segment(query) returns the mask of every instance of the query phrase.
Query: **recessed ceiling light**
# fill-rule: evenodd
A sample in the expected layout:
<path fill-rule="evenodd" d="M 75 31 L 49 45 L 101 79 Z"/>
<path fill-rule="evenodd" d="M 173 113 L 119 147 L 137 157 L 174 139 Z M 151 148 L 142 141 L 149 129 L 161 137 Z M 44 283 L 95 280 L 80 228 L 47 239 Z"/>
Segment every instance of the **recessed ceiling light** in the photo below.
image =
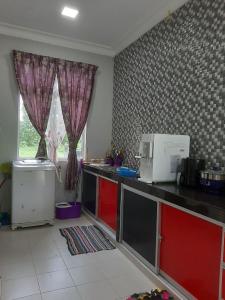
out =
<path fill-rule="evenodd" d="M 79 13 L 80 12 L 76 9 L 70 8 L 66 6 L 65 6 L 62 11 L 61 13 L 64 17 L 65 16 L 75 19 L 76 17 Z"/>

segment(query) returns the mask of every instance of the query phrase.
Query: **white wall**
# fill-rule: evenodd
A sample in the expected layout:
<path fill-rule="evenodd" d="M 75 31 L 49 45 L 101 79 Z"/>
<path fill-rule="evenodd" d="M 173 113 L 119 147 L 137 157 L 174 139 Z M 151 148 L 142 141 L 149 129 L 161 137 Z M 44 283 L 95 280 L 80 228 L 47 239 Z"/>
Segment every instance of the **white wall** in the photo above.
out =
<path fill-rule="evenodd" d="M 61 47 L 54 46 L 43 43 L 0 35 L 0 162 L 11 161 L 17 158 L 17 144 L 18 122 L 18 91 L 13 68 L 11 53 L 13 49 L 44 55 L 71 60 L 84 62 L 97 65 L 99 67 L 97 72 L 94 92 L 87 124 L 87 148 L 89 157 L 103 157 L 110 146 L 111 139 L 112 115 L 113 81 L 113 58 Z M 9 207 L 10 199 L 10 182 L 0 192 L 0 202 L 4 199 L 4 206 Z M 63 191 L 63 186 L 57 188 L 61 198 L 66 198 L 66 195 Z"/>

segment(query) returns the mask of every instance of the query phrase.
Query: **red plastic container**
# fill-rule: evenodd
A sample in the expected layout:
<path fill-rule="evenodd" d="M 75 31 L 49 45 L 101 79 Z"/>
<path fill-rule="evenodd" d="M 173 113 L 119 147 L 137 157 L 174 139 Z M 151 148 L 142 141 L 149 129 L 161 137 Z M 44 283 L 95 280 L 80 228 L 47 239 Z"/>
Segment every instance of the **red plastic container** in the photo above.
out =
<path fill-rule="evenodd" d="M 71 206 L 68 207 L 64 206 L 58 207 L 56 206 L 55 212 L 57 220 L 58 219 L 62 219 L 60 220 L 66 219 L 79 218 L 81 214 L 81 203 L 79 202 L 71 202 L 67 203 Z"/>

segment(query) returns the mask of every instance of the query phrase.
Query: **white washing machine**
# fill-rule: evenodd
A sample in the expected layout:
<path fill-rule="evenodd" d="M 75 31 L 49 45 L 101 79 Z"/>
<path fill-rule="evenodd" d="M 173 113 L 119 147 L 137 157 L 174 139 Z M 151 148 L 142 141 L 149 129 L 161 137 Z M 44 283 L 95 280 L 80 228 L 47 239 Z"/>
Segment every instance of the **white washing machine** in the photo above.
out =
<path fill-rule="evenodd" d="M 55 166 L 52 162 L 43 160 L 22 160 L 13 162 L 12 199 L 12 229 L 15 229 L 19 227 L 27 227 L 54 223 L 55 207 Z"/>

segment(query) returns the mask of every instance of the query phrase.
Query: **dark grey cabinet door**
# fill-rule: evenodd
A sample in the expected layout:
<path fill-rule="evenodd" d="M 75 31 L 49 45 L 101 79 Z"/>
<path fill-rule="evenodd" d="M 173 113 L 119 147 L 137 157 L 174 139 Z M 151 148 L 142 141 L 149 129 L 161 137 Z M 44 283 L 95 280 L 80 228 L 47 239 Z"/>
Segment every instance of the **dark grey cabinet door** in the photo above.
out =
<path fill-rule="evenodd" d="M 84 171 L 83 173 L 82 192 L 82 204 L 84 208 L 88 210 L 93 214 L 95 215 L 96 211 L 96 196 L 97 180 L 96 176 L 91 174 Z"/>
<path fill-rule="evenodd" d="M 123 210 L 122 239 L 133 249 L 152 265 L 156 267 L 156 249 L 157 227 L 157 202 L 126 189 L 124 189 L 123 196 Z"/>

